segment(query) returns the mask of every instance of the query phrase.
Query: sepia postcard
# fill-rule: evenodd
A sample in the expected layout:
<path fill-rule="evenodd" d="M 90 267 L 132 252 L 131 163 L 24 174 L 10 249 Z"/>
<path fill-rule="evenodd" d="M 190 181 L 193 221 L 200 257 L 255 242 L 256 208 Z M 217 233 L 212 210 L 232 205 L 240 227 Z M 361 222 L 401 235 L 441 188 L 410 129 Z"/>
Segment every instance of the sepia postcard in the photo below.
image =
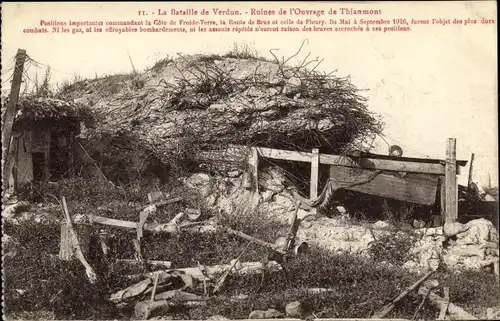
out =
<path fill-rule="evenodd" d="M 309 1 L 173 2 L 5 2 L 1 3 L 2 227 L 2 313 L 4 320 L 462 320 L 500 318 L 499 258 L 497 5 L 495 1 Z"/>

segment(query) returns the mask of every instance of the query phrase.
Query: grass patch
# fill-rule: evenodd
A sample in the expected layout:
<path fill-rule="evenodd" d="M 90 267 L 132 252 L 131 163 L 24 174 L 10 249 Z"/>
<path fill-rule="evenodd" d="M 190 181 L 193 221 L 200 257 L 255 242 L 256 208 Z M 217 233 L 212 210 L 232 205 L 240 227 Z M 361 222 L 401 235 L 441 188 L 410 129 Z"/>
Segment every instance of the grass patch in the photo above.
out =
<path fill-rule="evenodd" d="M 400 262 L 405 260 L 406 239 L 389 238 L 378 240 L 380 246 L 375 246 L 375 260 L 345 255 L 338 255 L 313 247 L 303 256 L 289 260 L 286 264 L 286 273 L 280 272 L 249 276 L 229 276 L 218 297 L 209 298 L 207 306 L 168 312 L 174 318 L 205 319 L 218 313 L 232 319 L 247 318 L 252 310 L 274 308 L 283 312 L 287 303 L 298 300 L 304 303 L 308 311 L 320 318 L 368 318 L 422 276 L 402 270 Z M 28 222 L 21 225 L 4 224 L 4 232 L 19 241 L 18 256 L 4 260 L 5 284 L 5 313 L 10 316 L 43 310 L 54 314 L 57 319 L 129 319 L 132 314 L 133 305 L 121 307 L 112 304 L 107 300 L 111 294 L 133 284 L 123 276 L 145 271 L 138 268 L 115 267 L 112 272 L 98 254 L 89 255 L 88 260 L 99 275 L 99 283 L 93 286 L 88 283 L 84 269 L 79 262 L 62 262 L 50 256 L 59 253 L 59 224 L 45 225 Z M 144 257 L 148 259 L 172 261 L 174 267 L 196 266 L 198 262 L 205 265 L 227 264 L 245 248 L 249 242 L 223 232 L 207 234 L 184 233 L 177 235 L 165 235 L 145 233 L 142 245 Z M 108 217 L 137 221 L 138 213 L 130 204 L 146 204 L 147 187 L 112 189 L 92 180 L 74 179 L 43 188 L 44 194 L 64 194 L 68 200 L 68 207 L 72 214 L 104 213 Z M 487 307 L 495 306 L 499 299 L 498 290 L 494 276 L 488 273 L 470 272 L 455 274 L 441 270 L 434 275 L 441 285 L 450 287 L 450 297 L 453 302 L 479 317 Z M 220 223 L 269 242 L 274 242 L 277 237 L 286 235 L 289 227 L 257 213 L 238 216 L 221 216 Z M 184 203 L 167 206 L 150 219 L 165 222 L 187 206 L 197 207 L 203 202 L 199 196 L 190 194 L 178 187 L 164 187 L 163 191 L 175 196 L 188 196 Z M 110 229 L 111 235 L 111 258 L 133 258 L 133 232 Z M 422 298 L 416 293 L 412 293 L 387 317 L 411 319 Z M 253 244 L 242 257 L 242 261 L 259 261 L 270 254 L 268 249 Z M 421 317 L 435 319 L 439 311 L 427 303 Z M 304 289 L 316 287 L 329 288 L 330 292 L 312 295 Z M 382 260 L 395 263 L 392 267 L 376 264 Z M 97 254 L 97 243 L 91 242 L 91 252 Z M 243 293 L 247 298 L 234 299 Z"/>

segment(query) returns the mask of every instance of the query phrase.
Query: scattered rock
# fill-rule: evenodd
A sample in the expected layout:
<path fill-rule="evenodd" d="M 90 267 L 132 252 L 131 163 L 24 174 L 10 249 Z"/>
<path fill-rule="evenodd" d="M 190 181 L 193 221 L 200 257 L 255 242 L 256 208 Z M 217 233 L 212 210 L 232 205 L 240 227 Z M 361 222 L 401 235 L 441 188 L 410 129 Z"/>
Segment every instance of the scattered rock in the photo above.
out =
<path fill-rule="evenodd" d="M 236 171 L 231 171 L 227 172 L 227 176 L 231 178 L 236 178 L 240 176 L 241 176 L 242 172 L 240 171 L 234 170 Z"/>
<path fill-rule="evenodd" d="M 348 212 L 347 211 L 343 206 L 337 206 L 336 209 L 340 214 L 344 214 Z"/>
<path fill-rule="evenodd" d="M 265 311 L 261 310 L 256 310 L 252 311 L 249 315 L 249 319 L 267 319 L 280 318 L 284 316 L 284 314 L 274 309 L 269 309 Z"/>
<path fill-rule="evenodd" d="M 2 234 L 2 240 L 3 256 L 6 257 L 10 257 L 12 258 L 16 256 L 20 243 L 14 238 L 6 234 Z"/>
<path fill-rule="evenodd" d="M 373 227 L 377 229 L 386 229 L 390 227 L 390 224 L 388 222 L 382 221 L 377 221 L 377 222 L 373 224 Z"/>
<path fill-rule="evenodd" d="M 451 223 L 445 223 L 443 227 L 443 231 L 445 236 L 447 237 L 451 237 L 464 232 L 466 231 L 468 227 L 458 222 L 453 222 Z"/>
<path fill-rule="evenodd" d="M 302 318 L 304 315 L 304 309 L 302 303 L 299 301 L 294 301 L 289 303 L 288 303 L 285 308 L 286 314 L 287 317 L 294 318 Z"/>

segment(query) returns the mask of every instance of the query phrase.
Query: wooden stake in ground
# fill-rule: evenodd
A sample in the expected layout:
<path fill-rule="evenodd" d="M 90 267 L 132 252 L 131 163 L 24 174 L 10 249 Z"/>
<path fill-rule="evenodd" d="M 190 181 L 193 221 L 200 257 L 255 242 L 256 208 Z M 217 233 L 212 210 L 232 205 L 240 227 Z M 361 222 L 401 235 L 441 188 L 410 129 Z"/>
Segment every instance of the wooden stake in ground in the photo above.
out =
<path fill-rule="evenodd" d="M 300 201 L 296 201 L 295 209 L 294 213 L 292 217 L 290 229 L 289 230 L 287 242 L 285 250 L 287 254 L 293 249 L 295 240 L 296 239 L 296 235 L 298 231 L 298 228 L 301 222 L 299 221 L 297 217 L 300 206 Z"/>
<path fill-rule="evenodd" d="M 383 307 L 383 308 L 380 312 L 376 313 L 372 316 L 372 319 L 379 319 L 383 318 L 394 309 L 395 305 L 402 299 L 417 288 L 435 272 L 431 271 L 428 273 L 403 292 L 391 302 L 387 305 Z"/>
<path fill-rule="evenodd" d="M 8 182 L 15 160 L 15 156 L 9 153 L 12 134 L 12 129 L 14 122 L 19 94 L 22 81 L 22 77 L 26 55 L 26 51 L 23 49 L 18 49 L 16 56 L 16 60 L 15 65 L 9 98 L 2 126 L 2 177 L 3 191 L 8 191 Z"/>
<path fill-rule="evenodd" d="M 87 276 L 91 284 L 95 284 L 97 281 L 97 276 L 93 269 L 87 261 L 81 249 L 78 239 L 77 235 L 73 227 L 72 221 L 68 210 L 66 200 L 64 196 L 62 196 L 62 203 L 66 221 L 67 226 L 71 235 L 71 241 L 76 253 L 78 258 L 85 267 Z"/>

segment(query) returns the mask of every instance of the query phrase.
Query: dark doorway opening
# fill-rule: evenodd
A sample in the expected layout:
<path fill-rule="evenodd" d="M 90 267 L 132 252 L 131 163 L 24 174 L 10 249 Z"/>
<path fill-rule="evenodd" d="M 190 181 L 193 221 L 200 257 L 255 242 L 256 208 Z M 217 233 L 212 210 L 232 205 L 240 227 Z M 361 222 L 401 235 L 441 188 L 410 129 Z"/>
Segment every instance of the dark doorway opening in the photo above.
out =
<path fill-rule="evenodd" d="M 45 153 L 37 152 L 36 153 L 32 153 L 33 171 L 33 178 L 35 182 L 40 182 L 45 180 L 46 170 L 47 165 L 45 155 Z"/>

